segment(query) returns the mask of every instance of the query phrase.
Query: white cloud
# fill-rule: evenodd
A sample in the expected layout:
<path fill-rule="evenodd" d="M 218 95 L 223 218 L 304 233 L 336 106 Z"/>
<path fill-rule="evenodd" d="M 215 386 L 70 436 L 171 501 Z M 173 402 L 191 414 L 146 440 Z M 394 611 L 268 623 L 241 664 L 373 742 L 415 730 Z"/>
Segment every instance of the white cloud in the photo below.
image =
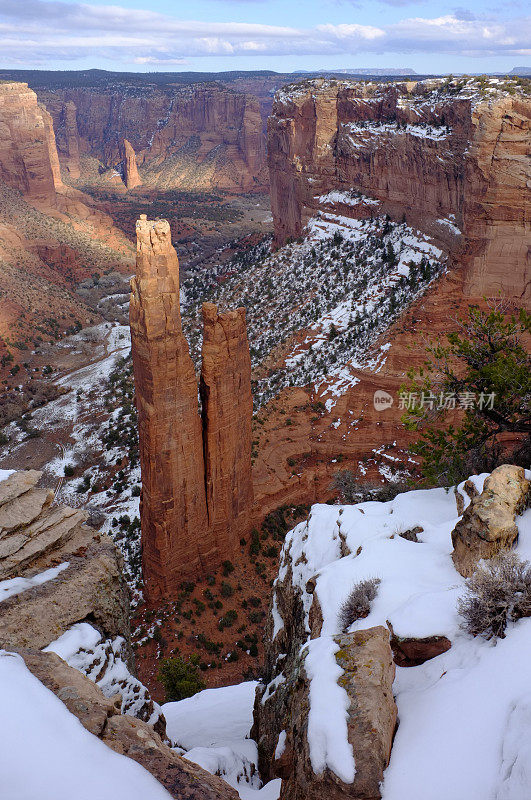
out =
<path fill-rule="evenodd" d="M 417 17 L 404 19 L 392 24 L 377 26 L 354 24 L 323 24 L 310 28 L 227 22 L 184 21 L 149 10 L 41 0 L 0 0 L 0 49 L 3 63 L 45 64 L 47 60 L 67 61 L 85 56 L 122 63 L 153 64 L 180 64 L 190 57 L 227 55 L 236 56 L 257 53 L 261 55 L 332 55 L 366 53 L 430 53 L 481 56 L 522 56 L 528 54 L 531 37 L 531 18 L 501 20 L 484 16 L 480 19 L 458 12 L 433 18 Z"/>

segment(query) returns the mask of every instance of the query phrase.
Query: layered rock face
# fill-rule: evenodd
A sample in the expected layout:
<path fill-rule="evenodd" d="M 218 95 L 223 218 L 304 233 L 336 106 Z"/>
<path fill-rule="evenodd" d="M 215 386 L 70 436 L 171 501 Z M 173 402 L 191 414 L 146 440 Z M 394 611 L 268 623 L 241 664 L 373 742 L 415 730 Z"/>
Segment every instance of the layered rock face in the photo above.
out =
<path fill-rule="evenodd" d="M 201 383 L 203 400 L 203 423 L 198 412 L 198 387 L 186 340 L 182 332 L 179 302 L 179 263 L 172 245 L 169 224 L 165 221 L 149 222 L 144 215 L 137 224 L 137 272 L 131 283 L 130 320 L 139 430 L 142 483 L 141 515 L 144 576 L 148 597 L 173 596 L 182 577 L 203 575 L 230 555 L 247 523 L 248 507 L 252 499 L 250 451 L 252 405 L 250 383 L 250 362 L 243 310 L 218 315 L 216 307 L 208 303 L 204 309 L 205 329 L 204 358 Z"/>
<path fill-rule="evenodd" d="M 432 81 L 389 86 L 320 80 L 279 91 L 268 124 L 268 153 L 272 205 L 277 245 L 300 236 L 307 219 L 319 209 L 319 198 L 334 190 L 355 190 L 380 203 L 379 208 L 400 220 L 404 214 L 413 225 L 434 235 L 452 252 L 465 252 L 466 272 L 465 290 L 471 295 L 497 295 L 501 287 L 504 295 L 520 299 L 530 292 L 526 283 L 526 242 L 530 232 L 526 184 L 530 176 L 526 150 L 528 146 L 531 103 L 526 99 L 495 92 L 489 100 L 443 94 Z M 362 210 L 353 203 L 347 208 L 340 206 L 337 212 L 358 217 Z M 451 216 L 452 225 L 439 223 Z M 509 262 L 515 266 L 515 270 L 506 270 Z"/>
<path fill-rule="evenodd" d="M 41 475 L 39 471 L 15 472 L 0 484 L 0 580 L 23 578 L 30 581 L 24 592 L 15 594 L 0 602 L 0 645 L 4 647 L 25 647 L 42 648 L 80 621 L 90 618 L 105 637 L 122 636 L 129 641 L 129 606 L 128 591 L 122 575 L 121 559 L 112 541 L 84 524 L 88 515 L 84 511 L 54 504 L 54 491 L 35 487 Z M 56 576 L 45 582 L 31 581 L 34 576 L 52 569 L 63 564 Z M 126 659 L 132 664 L 131 651 Z"/>
<path fill-rule="evenodd" d="M 38 105 L 35 93 L 22 83 L 0 83 L 0 180 L 29 198 L 54 203 L 57 188 L 61 187 L 59 164 L 50 115 Z"/>
<path fill-rule="evenodd" d="M 204 328 L 200 388 L 202 407 L 205 465 L 205 482 L 210 523 L 219 552 L 227 552 L 233 549 L 235 530 L 242 531 L 247 527 L 253 499 L 253 489 L 251 475 L 252 405 L 251 382 L 251 368 L 244 308 L 219 314 L 214 304 L 206 302 L 203 306 L 203 324 Z"/>
<path fill-rule="evenodd" d="M 228 90 L 218 84 L 196 84 L 184 88 L 121 86 L 110 89 L 87 88 L 40 91 L 39 95 L 52 114 L 57 132 L 60 157 L 69 164 L 73 147 L 83 154 L 93 155 L 109 168 L 122 161 L 122 141 L 127 139 L 136 153 L 144 184 L 159 188 L 222 188 L 246 191 L 263 185 L 266 179 L 263 129 L 259 101 L 251 95 Z M 76 125 L 69 123 L 75 117 Z"/>

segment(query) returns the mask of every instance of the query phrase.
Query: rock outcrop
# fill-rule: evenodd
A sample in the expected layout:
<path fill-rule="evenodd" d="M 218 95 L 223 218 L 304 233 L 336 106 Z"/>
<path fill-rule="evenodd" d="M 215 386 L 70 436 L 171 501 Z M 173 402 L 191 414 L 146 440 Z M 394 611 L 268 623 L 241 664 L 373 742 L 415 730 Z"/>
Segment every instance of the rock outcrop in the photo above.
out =
<path fill-rule="evenodd" d="M 15 472 L 0 484 L 0 580 L 16 579 L 14 583 L 21 582 L 20 591 L 0 601 L 0 646 L 10 648 L 44 648 L 64 633 L 74 624 L 89 619 L 98 627 L 104 637 L 122 636 L 129 642 L 129 595 L 122 573 L 121 558 L 110 538 L 83 524 L 88 516 L 84 511 L 54 504 L 54 491 L 35 487 L 42 474 L 36 471 Z M 33 577 L 60 568 L 42 583 Z M 132 665 L 130 649 L 125 656 Z"/>
<path fill-rule="evenodd" d="M 307 735 L 308 725 L 308 707 L 307 684 L 301 674 L 295 691 L 284 751 L 280 757 L 281 766 L 280 771 L 283 777 L 282 800 L 343 800 L 348 797 L 354 800 L 378 800 L 384 771 L 389 762 L 393 737 L 397 718 L 397 710 L 392 691 L 395 667 L 391 657 L 388 632 L 383 626 L 335 637 L 340 649 L 336 654 L 336 661 L 344 672 L 338 681 L 348 694 L 349 702 L 347 723 L 348 741 L 352 748 L 356 770 L 353 783 L 345 783 L 328 768 L 316 775 L 312 766 Z"/>
<path fill-rule="evenodd" d="M 311 678 L 311 648 L 322 633 L 323 615 L 315 589 L 315 579 L 311 578 L 301 587 L 295 575 L 308 556 L 290 541 L 283 550 L 278 578 L 275 585 L 272 609 L 266 628 L 267 647 L 263 683 L 258 685 L 254 710 L 254 723 L 251 734 L 258 744 L 260 774 L 264 780 L 282 777 L 281 797 L 285 800 L 317 800 L 324 797 L 339 800 L 350 798 L 361 800 L 380 800 L 379 785 L 389 761 L 397 717 L 397 710 L 392 691 L 395 668 L 387 629 L 381 626 L 333 636 L 336 646 L 337 682 L 347 695 L 346 743 L 351 749 L 355 768 L 351 783 L 327 766 L 320 770 L 313 762 L 310 742 Z M 327 751 L 327 745 L 323 742 L 316 747 L 321 752 Z M 321 668 L 330 671 L 333 667 L 320 661 Z M 308 541 L 301 527 L 297 535 Z M 325 717 L 327 712 L 322 707 L 318 714 Z M 327 738 L 322 728 L 320 734 Z"/>
<path fill-rule="evenodd" d="M 175 800 L 237 800 L 238 794 L 221 779 L 211 775 L 200 767 L 178 756 L 148 723 L 120 713 L 121 699 L 119 695 L 107 698 L 95 683 L 67 664 L 54 653 L 45 653 L 29 649 L 18 650 L 30 672 L 61 700 L 72 714 L 77 717 L 85 729 L 99 738 L 114 751 L 135 760 L 158 780 Z"/>
<path fill-rule="evenodd" d="M 517 540 L 519 532 L 514 519 L 524 508 L 530 493 L 530 482 L 526 479 L 524 469 L 513 465 L 502 465 L 493 471 L 485 481 L 483 491 L 472 499 L 452 533 L 453 552 L 452 557 L 457 570 L 466 578 L 473 573 L 481 559 L 490 559 L 502 551 L 511 549 Z"/>
<path fill-rule="evenodd" d="M 243 310 L 219 315 L 215 306 L 208 304 L 204 310 L 205 326 L 204 362 L 202 375 L 203 423 L 198 414 L 198 389 L 193 365 L 181 325 L 179 298 L 179 263 L 171 242 L 170 227 L 166 221 L 151 222 L 143 215 L 137 224 L 137 275 L 131 281 L 130 319 L 133 361 L 137 403 L 142 477 L 141 517 L 144 579 L 149 598 L 174 596 L 183 577 L 203 575 L 229 557 L 237 543 L 248 518 L 247 505 L 252 498 L 250 451 L 250 433 L 252 409 L 250 382 L 250 362 Z"/>
<path fill-rule="evenodd" d="M 0 649 L 20 654 L 30 672 L 60 699 L 85 728 L 115 751 L 133 759 L 154 775 L 175 799 L 212 800 L 216 799 L 236 800 L 238 794 L 221 780 L 177 755 L 168 744 L 164 717 L 146 689 L 130 671 L 134 669 L 129 630 L 129 602 L 119 554 L 111 540 L 83 524 L 87 516 L 85 512 L 54 504 L 54 491 L 37 487 L 41 472 L 15 472 L 0 483 Z M 54 650 L 60 651 L 68 661 L 64 660 Z"/>
<path fill-rule="evenodd" d="M 138 171 L 135 152 L 132 146 L 127 139 L 124 139 L 123 144 L 123 176 L 125 185 L 128 190 L 143 184 Z"/>
<path fill-rule="evenodd" d="M 206 302 L 203 306 L 203 338 L 200 389 L 202 404 L 205 469 L 205 482 L 210 525 L 219 552 L 231 552 L 248 525 L 253 499 L 251 468 L 252 414 L 251 367 L 245 320 L 245 308 L 220 314 L 214 304 Z"/>
<path fill-rule="evenodd" d="M 529 299 L 527 242 L 529 235 L 527 188 L 530 176 L 527 152 L 531 112 L 531 102 L 522 95 L 513 96 L 494 89 L 482 99 L 479 89 L 475 94 L 444 93 L 443 81 L 387 85 L 318 79 L 279 91 L 268 124 L 268 154 L 272 205 L 277 245 L 300 236 L 308 217 L 316 214 L 324 196 L 334 190 L 358 191 L 368 199 L 368 209 L 362 197 L 337 208 L 338 213 L 355 216 L 386 212 L 398 220 L 405 216 L 414 226 L 437 237 L 465 265 L 465 290 L 469 296 L 497 296 L 499 292 L 518 301 Z"/>
<path fill-rule="evenodd" d="M 106 88 L 88 87 L 48 90 L 39 88 L 39 95 L 52 115 L 58 136 L 59 155 L 64 164 L 71 163 L 73 148 L 83 155 L 96 156 L 106 167 L 114 167 L 123 160 L 122 143 L 124 139 L 130 142 L 142 171 L 144 185 L 161 188 L 221 188 L 238 191 L 246 191 L 265 186 L 267 182 L 263 128 L 259 100 L 248 93 L 232 91 L 219 84 L 203 83 L 184 87 L 174 86 L 143 86 L 122 84 Z M 72 123 L 75 115 L 77 134 Z"/>

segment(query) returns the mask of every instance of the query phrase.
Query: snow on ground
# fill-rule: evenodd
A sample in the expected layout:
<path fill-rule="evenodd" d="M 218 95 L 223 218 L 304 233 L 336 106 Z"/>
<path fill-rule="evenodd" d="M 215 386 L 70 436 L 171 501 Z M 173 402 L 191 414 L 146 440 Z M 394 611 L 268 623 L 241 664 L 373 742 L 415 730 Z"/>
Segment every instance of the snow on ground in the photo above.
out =
<path fill-rule="evenodd" d="M 321 636 L 306 643 L 305 667 L 311 680 L 308 734 L 312 764 L 317 773 L 327 766 L 346 782 L 353 779 L 355 764 L 346 735 L 347 694 L 337 683 L 338 669 L 334 656 L 337 646 L 332 638 L 340 632 L 339 609 L 355 585 L 365 579 L 378 578 L 380 583 L 368 617 L 352 623 L 349 631 L 390 623 L 400 637 L 446 636 L 453 642 L 450 651 L 417 667 L 398 668 L 394 688 L 397 699 L 400 722 L 383 787 L 383 800 L 527 800 L 531 795 L 531 749 L 523 733 L 531 718 L 531 619 L 509 626 L 506 639 L 492 643 L 462 632 L 456 606 L 466 582 L 453 566 L 451 533 L 458 519 L 454 490 L 434 489 L 402 493 L 390 502 L 365 502 L 350 506 L 313 505 L 308 521 L 299 524 L 286 536 L 278 579 L 283 580 L 291 565 L 293 585 L 300 590 L 309 635 L 308 617 L 313 597 L 304 587 L 312 577 L 323 616 Z M 525 559 L 531 558 L 531 508 L 518 519 L 520 537 L 517 552 Z M 400 536 L 417 525 L 422 528 L 416 543 Z M 280 629 L 284 623 L 275 605 L 275 629 Z M 486 474 L 472 478 L 481 492 Z M 340 556 L 346 546 L 349 555 Z M 460 484 L 459 491 L 469 501 Z"/>
<path fill-rule="evenodd" d="M 252 723 L 256 682 L 252 681 L 216 689 L 207 689 L 183 701 L 166 703 L 161 707 L 167 721 L 167 732 L 175 745 L 185 750 L 183 755 L 213 774 L 219 775 L 238 791 L 242 800 L 277 800 L 280 790 L 280 780 L 271 781 L 262 788 L 256 767 L 258 758 L 256 743 L 249 736 Z"/>
<path fill-rule="evenodd" d="M 0 482 L 4 481 L 5 480 L 12 474 L 13 474 L 14 470 L 10 470 L 0 469 Z"/>
<path fill-rule="evenodd" d="M 452 131 L 447 127 L 428 124 L 400 124 L 396 122 L 362 121 L 364 122 L 350 122 L 342 123 L 340 127 L 339 140 L 341 144 L 347 144 L 350 148 L 359 149 L 371 144 L 375 137 L 386 136 L 410 135 L 417 138 L 439 142 L 446 140 Z"/>
<path fill-rule="evenodd" d="M 369 206 L 377 207 L 381 205 L 381 201 L 366 196 L 356 191 L 342 191 L 336 190 L 320 196 L 316 196 L 316 199 L 323 204 L 341 204 L 355 207 L 361 204 Z"/>
<path fill-rule="evenodd" d="M 436 220 L 437 223 L 449 229 L 453 233 L 460 236 L 462 232 L 459 227 L 455 224 L 455 220 L 451 214 L 448 218 L 440 218 Z"/>
<path fill-rule="evenodd" d="M 394 686 L 400 721 L 384 783 L 383 800 L 447 800 L 451 798 L 458 800 L 527 800 L 531 795 L 531 766 L 529 742 L 531 666 L 531 620 L 527 619 L 513 625 L 506 638 L 493 643 L 459 634 L 454 637 L 452 648 L 444 654 L 417 667 L 398 668 Z"/>
<path fill-rule="evenodd" d="M 62 702 L 30 673 L 20 656 L 0 650 L 0 706 L 2 710 L 2 724 L 0 728 L 0 773 L 2 780 L 0 793 L 5 800 L 110 800 L 167 800 L 171 796 L 149 773 L 133 760 L 116 753 L 84 728 L 75 716 L 70 713 Z"/>
<path fill-rule="evenodd" d="M 70 562 L 65 562 L 57 566 L 46 570 L 30 578 L 17 577 L 5 580 L 0 582 L 0 602 L 34 587 L 42 585 L 48 581 L 52 580 L 58 576 L 61 572 L 68 568 Z"/>
<path fill-rule="evenodd" d="M 45 648 L 45 652 L 54 652 L 71 666 L 77 669 L 96 683 L 100 688 L 105 696 L 110 698 L 118 693 L 122 695 L 121 713 L 137 716 L 148 699 L 148 692 L 144 685 L 130 673 L 125 660 L 125 639 L 119 636 L 112 640 L 104 640 L 100 632 L 88 623 L 83 622 L 74 625 L 60 637 Z M 145 720 L 153 725 L 160 716 L 161 708 L 153 701 L 154 710 L 150 719 Z"/>

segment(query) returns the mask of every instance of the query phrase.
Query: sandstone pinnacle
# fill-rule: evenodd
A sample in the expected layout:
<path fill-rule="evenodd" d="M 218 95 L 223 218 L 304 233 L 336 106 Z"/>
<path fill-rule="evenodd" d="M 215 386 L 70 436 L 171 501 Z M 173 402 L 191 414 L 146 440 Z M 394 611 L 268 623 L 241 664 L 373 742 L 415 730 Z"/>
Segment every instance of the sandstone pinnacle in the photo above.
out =
<path fill-rule="evenodd" d="M 136 225 L 137 241 L 137 272 L 131 283 L 130 321 L 137 408 L 142 479 L 141 518 L 143 571 L 147 597 L 175 596 L 182 578 L 203 576 L 231 555 L 247 523 L 252 494 L 250 453 L 252 405 L 250 378 L 250 361 L 243 309 L 219 315 L 214 304 L 205 304 L 203 311 L 205 328 L 201 390 L 203 401 L 202 420 L 199 415 L 197 381 L 187 342 L 182 331 L 179 303 L 179 262 L 171 241 L 170 226 L 166 220 L 150 221 L 142 214 Z"/>

